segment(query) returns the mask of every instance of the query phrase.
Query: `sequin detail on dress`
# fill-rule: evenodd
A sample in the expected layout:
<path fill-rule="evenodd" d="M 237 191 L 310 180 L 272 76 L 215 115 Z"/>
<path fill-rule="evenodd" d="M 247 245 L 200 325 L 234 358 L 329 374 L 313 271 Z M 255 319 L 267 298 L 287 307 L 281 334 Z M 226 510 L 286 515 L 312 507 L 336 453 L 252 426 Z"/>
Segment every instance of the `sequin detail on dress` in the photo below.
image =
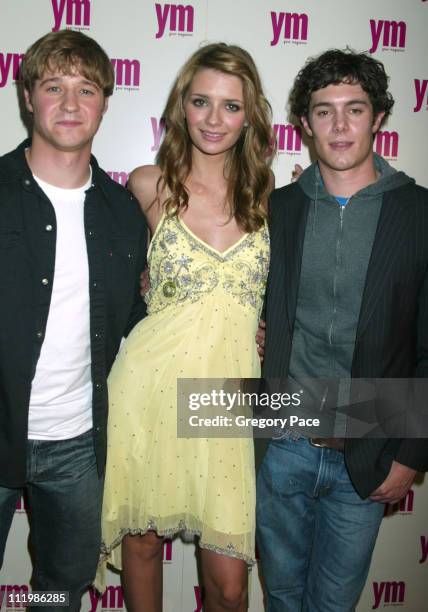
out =
<path fill-rule="evenodd" d="M 171 306 L 176 306 L 187 301 L 196 302 L 206 294 L 211 292 L 221 283 L 225 291 L 235 298 L 242 305 L 257 309 L 264 292 L 269 260 L 267 228 L 263 227 L 260 231 L 245 235 L 223 255 L 196 238 L 181 221 L 174 216 L 163 216 L 160 226 L 153 239 L 149 259 L 151 288 L 146 297 L 149 314 L 154 313 Z"/>

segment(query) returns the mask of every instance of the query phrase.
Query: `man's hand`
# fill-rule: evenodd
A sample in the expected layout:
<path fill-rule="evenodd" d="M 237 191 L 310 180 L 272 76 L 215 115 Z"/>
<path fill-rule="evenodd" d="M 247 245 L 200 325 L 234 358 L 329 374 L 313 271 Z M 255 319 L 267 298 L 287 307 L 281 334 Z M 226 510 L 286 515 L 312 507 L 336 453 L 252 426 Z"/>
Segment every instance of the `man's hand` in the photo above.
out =
<path fill-rule="evenodd" d="M 393 462 L 389 474 L 385 480 L 370 496 L 371 500 L 384 503 L 395 504 L 405 496 L 413 483 L 416 475 L 418 471 L 394 461 Z"/>
<path fill-rule="evenodd" d="M 140 275 L 140 293 L 142 298 L 144 299 L 146 294 L 147 294 L 150 289 L 150 281 L 148 268 L 146 267 Z"/>
<path fill-rule="evenodd" d="M 259 322 L 259 326 L 256 335 L 256 339 L 257 349 L 260 359 L 261 362 L 263 362 L 264 353 L 265 337 L 265 332 L 266 324 L 264 320 L 260 319 Z"/>

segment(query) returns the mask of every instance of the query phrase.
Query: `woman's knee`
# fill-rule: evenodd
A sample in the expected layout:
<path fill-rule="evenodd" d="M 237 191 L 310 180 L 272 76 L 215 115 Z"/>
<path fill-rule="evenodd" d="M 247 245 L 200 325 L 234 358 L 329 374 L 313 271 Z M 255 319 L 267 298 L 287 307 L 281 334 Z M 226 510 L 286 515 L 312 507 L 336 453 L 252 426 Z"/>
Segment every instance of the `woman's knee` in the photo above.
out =
<path fill-rule="evenodd" d="M 162 555 L 163 551 L 163 545 L 164 541 L 162 537 L 160 537 L 154 532 L 148 532 L 143 535 L 125 535 L 123 542 L 123 554 L 128 555 L 136 556 L 143 560 L 149 561 Z"/>
<path fill-rule="evenodd" d="M 239 611 L 246 609 L 246 605 L 248 600 L 248 594 L 247 581 L 229 579 L 218 583 L 208 582 L 205 586 L 206 594 L 208 599 L 212 599 L 218 606 L 225 610 L 234 610 Z"/>

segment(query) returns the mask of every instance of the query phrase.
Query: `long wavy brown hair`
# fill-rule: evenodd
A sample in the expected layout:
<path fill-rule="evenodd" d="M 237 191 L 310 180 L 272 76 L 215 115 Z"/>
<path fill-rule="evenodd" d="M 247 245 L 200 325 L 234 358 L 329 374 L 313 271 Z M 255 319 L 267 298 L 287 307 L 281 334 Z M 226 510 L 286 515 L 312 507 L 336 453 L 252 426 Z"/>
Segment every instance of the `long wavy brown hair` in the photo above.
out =
<path fill-rule="evenodd" d="M 169 195 L 164 204 L 167 214 L 177 215 L 188 206 L 189 195 L 185 182 L 191 172 L 192 162 L 192 144 L 186 125 L 184 110 L 184 99 L 197 70 L 208 68 L 238 77 L 242 80 L 246 123 L 237 142 L 227 154 L 224 172 L 228 182 L 227 201 L 230 206 L 230 216 L 235 218 L 239 226 L 246 232 L 252 232 L 260 228 L 266 215 L 265 206 L 269 193 L 270 185 L 270 165 L 274 152 L 271 119 L 271 106 L 264 95 L 259 74 L 251 55 L 239 46 L 216 43 L 204 46 L 194 53 L 180 70 L 170 92 L 163 116 L 166 128 L 164 137 L 157 156 L 157 162 L 161 170 L 161 176 L 158 183 L 158 192 L 165 187 Z"/>

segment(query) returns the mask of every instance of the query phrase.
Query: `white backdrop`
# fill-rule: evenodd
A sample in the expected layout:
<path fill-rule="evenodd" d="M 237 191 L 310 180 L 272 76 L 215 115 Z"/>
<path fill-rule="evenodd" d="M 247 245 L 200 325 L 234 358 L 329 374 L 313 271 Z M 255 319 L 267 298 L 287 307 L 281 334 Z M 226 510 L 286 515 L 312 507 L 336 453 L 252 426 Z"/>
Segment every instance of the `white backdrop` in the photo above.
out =
<path fill-rule="evenodd" d="M 65 27 L 82 30 L 95 38 L 108 52 L 116 71 L 116 89 L 94 147 L 99 163 L 118 181 L 124 183 L 130 170 L 139 165 L 153 162 L 162 134 L 161 115 L 168 91 L 179 66 L 203 42 L 223 41 L 240 44 L 252 53 L 260 70 L 267 95 L 273 107 L 278 153 L 274 166 L 277 187 L 288 182 L 294 163 L 308 164 L 309 156 L 298 131 L 288 126 L 286 101 L 292 80 L 308 56 L 329 48 L 349 46 L 358 50 L 367 50 L 384 63 L 391 78 L 391 90 L 396 100 L 392 116 L 375 141 L 375 150 L 427 187 L 428 113 L 428 3 L 424 0 L 196 0 L 181 5 L 147 0 L 0 0 L 0 155 L 13 148 L 26 136 L 19 115 L 15 83 L 16 72 L 25 49 L 37 38 L 51 30 Z M 382 525 L 367 584 L 358 607 L 358 612 L 393 606 L 409 612 L 427 611 L 428 523 L 428 484 L 414 484 L 407 498 L 395 509 L 389 508 Z M 165 587 L 165 612 L 198 612 L 202 609 L 197 579 L 193 545 L 183 545 L 179 539 L 165 545 L 164 565 Z M 31 570 L 27 549 L 28 525 L 22 501 L 15 516 L 7 547 L 4 566 L 0 573 L 0 597 L 13 588 L 27 589 Z M 110 573 L 108 592 L 98 600 L 92 592 L 84 600 L 83 611 L 124 609 L 118 576 Z M 253 571 L 251 583 L 251 612 L 263 612 L 263 602 L 257 571 Z"/>

